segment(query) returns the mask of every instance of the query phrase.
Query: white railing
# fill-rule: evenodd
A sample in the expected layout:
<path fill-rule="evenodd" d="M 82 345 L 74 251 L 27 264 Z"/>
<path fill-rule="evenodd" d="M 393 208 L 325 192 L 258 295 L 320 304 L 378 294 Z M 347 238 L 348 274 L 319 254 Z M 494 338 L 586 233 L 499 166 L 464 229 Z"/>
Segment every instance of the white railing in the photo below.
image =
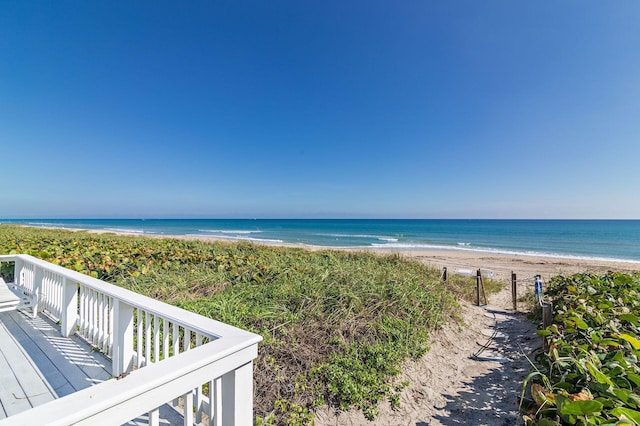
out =
<path fill-rule="evenodd" d="M 257 347 L 260 336 L 167 304 L 88 276 L 27 255 L 0 255 L 0 262 L 14 262 L 14 285 L 37 301 L 36 310 L 40 309 L 60 323 L 62 336 L 68 337 L 75 332 L 112 359 L 112 375 L 121 380 L 110 380 L 8 418 L 11 424 L 37 424 L 40 419 L 53 419 L 47 424 L 121 424 L 148 412 L 150 425 L 159 423 L 159 407 L 166 403 L 176 405 L 180 397 L 185 426 L 200 423 L 205 416 L 211 425 L 251 425 L 253 421 L 253 361 L 257 356 Z"/>

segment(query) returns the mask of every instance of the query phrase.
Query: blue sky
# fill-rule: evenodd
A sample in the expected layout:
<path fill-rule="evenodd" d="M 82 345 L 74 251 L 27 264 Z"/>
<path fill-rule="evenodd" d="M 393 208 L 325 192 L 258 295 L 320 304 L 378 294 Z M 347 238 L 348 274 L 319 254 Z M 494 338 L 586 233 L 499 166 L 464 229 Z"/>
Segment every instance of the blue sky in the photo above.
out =
<path fill-rule="evenodd" d="M 570 218 L 640 218 L 640 1 L 628 0 L 612 2 L 418 1 L 99 2 L 2 2 L 0 12 L 0 218 L 197 217 Z"/>

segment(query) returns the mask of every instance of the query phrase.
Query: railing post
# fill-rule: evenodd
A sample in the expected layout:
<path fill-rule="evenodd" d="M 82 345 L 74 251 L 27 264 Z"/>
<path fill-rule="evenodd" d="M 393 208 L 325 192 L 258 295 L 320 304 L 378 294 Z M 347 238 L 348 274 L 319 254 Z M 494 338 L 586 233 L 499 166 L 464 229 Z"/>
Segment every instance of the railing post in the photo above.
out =
<path fill-rule="evenodd" d="M 62 291 L 61 322 L 61 333 L 63 337 L 70 337 L 75 331 L 75 329 L 78 324 L 78 285 L 65 277 L 63 277 L 62 286 Z"/>
<path fill-rule="evenodd" d="M 40 267 L 34 265 L 34 277 L 32 297 L 33 317 L 34 318 L 36 317 L 40 309 L 41 300 L 40 300 L 43 296 L 42 291 L 44 276 L 44 270 Z"/>
<path fill-rule="evenodd" d="M 134 322 L 134 310 L 133 306 L 127 304 L 120 300 L 114 299 L 113 308 L 114 328 L 113 332 L 114 336 L 112 362 L 112 375 L 116 377 L 123 373 L 129 372 L 133 366 L 134 353 L 133 348 Z"/>
<path fill-rule="evenodd" d="M 14 278 L 13 282 L 19 289 L 22 285 L 22 271 L 24 264 L 23 260 L 19 258 L 15 258 L 14 269 Z"/>
<path fill-rule="evenodd" d="M 222 376 L 222 426 L 241 425 L 248 425 L 253 424 L 253 363 L 250 362 Z"/>

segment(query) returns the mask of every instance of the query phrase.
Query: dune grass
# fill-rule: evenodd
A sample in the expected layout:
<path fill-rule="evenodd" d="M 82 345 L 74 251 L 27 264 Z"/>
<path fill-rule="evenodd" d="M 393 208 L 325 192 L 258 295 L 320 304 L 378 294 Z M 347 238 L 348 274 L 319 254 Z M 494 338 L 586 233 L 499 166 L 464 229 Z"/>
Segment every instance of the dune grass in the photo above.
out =
<path fill-rule="evenodd" d="M 198 313 L 260 334 L 264 337 L 255 366 L 256 397 L 255 404 L 257 422 L 263 424 L 309 424 L 315 407 L 329 404 L 342 410 L 359 409 L 370 419 L 376 418 L 378 404 L 385 400 L 397 406 L 403 385 L 395 379 L 404 360 L 419 358 L 429 347 L 429 332 L 450 320 L 458 308 L 454 296 L 468 293 L 467 288 L 474 287 L 473 280 L 456 279 L 445 287 L 440 278 L 440 272 L 423 264 L 394 255 L 329 250 L 311 251 L 295 248 L 261 246 L 248 243 L 207 242 L 122 236 L 0 225 L 0 253 L 26 253 L 96 277 Z M 488 282 L 488 292 L 495 291 L 498 285 Z"/>

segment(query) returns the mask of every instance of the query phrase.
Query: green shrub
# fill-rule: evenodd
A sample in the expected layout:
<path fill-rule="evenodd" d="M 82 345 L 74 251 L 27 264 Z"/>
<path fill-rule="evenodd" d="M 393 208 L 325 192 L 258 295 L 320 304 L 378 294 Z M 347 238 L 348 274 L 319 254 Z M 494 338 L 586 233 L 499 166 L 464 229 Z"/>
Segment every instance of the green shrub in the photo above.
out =
<path fill-rule="evenodd" d="M 554 302 L 554 324 L 539 332 L 548 342 L 549 350 L 542 353 L 536 358 L 540 368 L 529 376 L 531 397 L 525 418 L 528 425 L 621 424 L 640 424 L 640 316 L 640 274 L 609 273 L 602 276 L 591 274 L 578 274 L 568 277 L 554 277 L 547 292 Z"/>

